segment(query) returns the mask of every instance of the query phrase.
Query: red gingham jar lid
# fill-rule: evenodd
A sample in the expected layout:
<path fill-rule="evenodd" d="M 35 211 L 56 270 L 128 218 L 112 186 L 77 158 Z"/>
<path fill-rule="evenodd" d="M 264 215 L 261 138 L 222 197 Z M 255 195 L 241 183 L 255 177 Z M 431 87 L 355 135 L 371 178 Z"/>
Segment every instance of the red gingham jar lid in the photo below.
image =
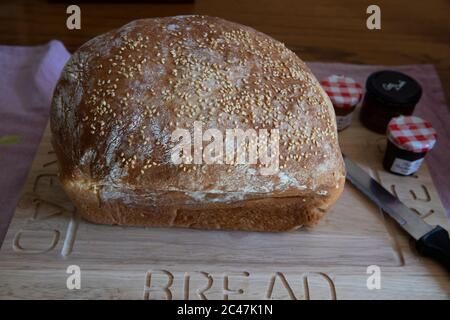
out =
<path fill-rule="evenodd" d="M 387 130 L 388 139 L 399 148 L 417 153 L 426 152 L 432 149 L 435 144 L 437 135 L 436 132 L 430 123 L 416 116 L 401 116 L 394 118 L 389 122 Z"/>
<path fill-rule="evenodd" d="M 351 78 L 340 75 L 331 75 L 321 81 L 321 85 L 329 97 L 334 107 L 341 108 L 351 108 L 356 105 L 357 105 L 361 98 L 362 94 L 362 89 L 361 85 Z"/>

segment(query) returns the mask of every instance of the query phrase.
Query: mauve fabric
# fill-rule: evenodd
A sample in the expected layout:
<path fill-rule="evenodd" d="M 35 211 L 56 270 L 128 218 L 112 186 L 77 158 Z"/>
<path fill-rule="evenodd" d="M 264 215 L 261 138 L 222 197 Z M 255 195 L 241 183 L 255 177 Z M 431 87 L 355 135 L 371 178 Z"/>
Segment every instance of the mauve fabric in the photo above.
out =
<path fill-rule="evenodd" d="M 33 47 L 22 47 L 0 46 L 0 136 L 20 135 L 21 139 L 20 143 L 9 145 L 0 145 L 0 242 L 1 244 L 14 211 L 44 129 L 48 120 L 49 109 L 54 88 L 62 69 L 70 55 L 60 41 L 52 41 L 45 45 Z M 448 126 L 450 122 L 450 115 L 448 111 L 440 82 L 433 65 L 407 65 L 394 67 L 332 63 L 324 63 L 312 62 L 307 64 L 319 80 L 331 74 L 342 74 L 352 77 L 363 85 L 368 75 L 375 70 L 384 69 L 397 70 L 408 74 L 417 79 L 423 87 L 423 96 L 416 108 L 415 114 L 430 121 L 438 132 L 438 141 L 435 148 L 426 158 L 434 181 L 449 218 L 450 216 L 450 160 L 450 132 Z"/>
<path fill-rule="evenodd" d="M 52 41 L 42 46 L 26 47 L 0 46 L 0 137 L 16 135 L 20 136 L 19 143 L 8 145 L 0 145 L 0 244 L 1 244 L 18 201 L 35 153 L 48 120 L 49 110 L 54 88 L 62 69 L 70 55 L 61 42 L 57 41 Z"/>

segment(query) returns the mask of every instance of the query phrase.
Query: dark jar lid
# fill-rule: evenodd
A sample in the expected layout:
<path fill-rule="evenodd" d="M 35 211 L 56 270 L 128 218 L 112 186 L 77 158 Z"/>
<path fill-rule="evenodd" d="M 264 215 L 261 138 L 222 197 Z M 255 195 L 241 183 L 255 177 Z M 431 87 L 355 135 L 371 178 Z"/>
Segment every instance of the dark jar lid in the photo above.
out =
<path fill-rule="evenodd" d="M 422 93 L 422 89 L 418 82 L 409 76 L 400 72 L 388 70 L 383 70 L 371 74 L 366 81 L 366 88 L 367 92 L 371 93 L 374 98 L 384 105 L 392 107 L 405 107 L 415 105 L 420 100 Z"/>

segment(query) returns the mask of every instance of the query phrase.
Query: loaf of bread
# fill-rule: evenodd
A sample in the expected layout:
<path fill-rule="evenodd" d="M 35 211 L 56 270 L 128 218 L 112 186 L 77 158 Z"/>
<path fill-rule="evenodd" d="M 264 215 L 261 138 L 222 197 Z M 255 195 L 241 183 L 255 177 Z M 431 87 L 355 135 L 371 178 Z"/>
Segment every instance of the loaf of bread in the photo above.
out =
<path fill-rule="evenodd" d="M 334 112 L 330 101 L 305 63 L 278 41 L 249 27 L 209 16 L 177 16 L 138 20 L 88 41 L 75 52 L 66 65 L 55 90 L 51 113 L 52 144 L 58 160 L 61 184 L 83 218 L 96 223 L 133 226 L 151 226 L 262 231 L 285 231 L 315 224 L 342 193 L 345 177 L 345 171 L 338 143 Z M 206 152 L 207 145 L 217 138 L 200 140 L 200 157 L 195 160 L 175 150 L 177 142 L 173 135 L 176 130 L 183 129 L 194 134 L 195 123 L 200 123 L 203 131 L 214 129 L 224 133 L 231 129 L 266 131 L 268 138 L 278 132 L 277 148 L 276 168 L 270 172 L 262 172 L 268 163 L 238 161 L 231 152 L 229 158 L 221 160 L 218 150 L 216 161 L 204 161 L 201 152 Z M 263 140 L 248 139 L 244 151 L 253 145 L 263 146 Z M 240 143 L 230 144 L 231 139 L 222 145 L 236 151 Z M 183 162 L 176 162 L 174 155 L 178 152 Z"/>

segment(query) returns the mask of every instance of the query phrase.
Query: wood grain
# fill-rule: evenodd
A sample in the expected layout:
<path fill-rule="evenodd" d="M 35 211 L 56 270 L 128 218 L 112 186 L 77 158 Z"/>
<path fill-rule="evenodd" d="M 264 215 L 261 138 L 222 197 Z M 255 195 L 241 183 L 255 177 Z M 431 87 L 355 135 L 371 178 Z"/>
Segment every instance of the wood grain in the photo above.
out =
<path fill-rule="evenodd" d="M 50 144 L 50 132 L 47 128 L 0 254 L 0 298 L 153 299 L 365 299 L 450 299 L 450 278 L 444 269 L 430 260 L 417 255 L 409 237 L 394 223 L 350 185 L 346 185 L 343 195 L 317 227 L 285 233 L 258 233 L 156 228 L 131 228 L 96 225 L 81 220 L 59 185 L 55 160 Z M 425 164 L 414 177 L 402 178 L 383 171 L 380 164 L 386 140 L 383 136 L 370 132 L 361 126 L 355 114 L 352 126 L 340 134 L 340 143 L 343 151 L 365 168 L 387 188 L 395 193 L 427 222 L 450 228 L 440 201 Z M 71 291 L 66 288 L 66 270 L 69 265 L 78 265 L 81 269 L 81 289 Z M 381 267 L 381 290 L 368 290 L 366 269 L 370 264 Z"/>
<path fill-rule="evenodd" d="M 238 299 L 247 298 L 270 299 L 450 299 L 450 278 L 442 268 L 427 259 L 417 256 L 410 240 L 400 228 L 371 204 L 350 185 L 346 186 L 343 196 L 326 217 L 315 229 L 282 234 L 108 227 L 86 223 L 80 219 L 57 182 L 55 158 L 51 151 L 48 129 L 38 152 L 20 202 L 0 254 L 0 298 L 111 298 L 152 299 L 156 298 L 189 299 Z M 344 3 L 330 0 L 260 0 L 198 0 L 191 4 L 149 4 L 145 3 L 93 4 L 82 3 L 82 30 L 70 31 L 65 26 L 67 4 L 19 0 L 0 2 L 0 44 L 35 45 L 59 38 L 71 52 L 94 36 L 138 18 L 194 13 L 218 16 L 251 26 L 284 42 L 304 60 L 396 65 L 401 64 L 430 63 L 435 65 L 443 83 L 447 101 L 450 96 L 450 23 L 448 17 L 450 3 L 444 0 L 411 3 L 406 0 L 376 2 L 382 8 L 382 31 L 370 31 L 365 28 L 366 8 L 372 1 L 349 0 Z M 450 227 L 425 165 L 416 176 L 401 179 L 383 171 L 380 164 L 385 142 L 383 137 L 367 132 L 354 120 L 352 127 L 339 135 L 342 150 L 363 166 L 388 189 L 395 193 L 429 223 Z M 66 267 L 72 264 L 80 265 L 82 272 L 82 289 L 71 291 L 66 288 Z M 366 269 L 371 263 L 380 266 L 382 273 L 382 290 L 368 290 Z M 170 291 L 161 290 L 169 282 Z"/>
<path fill-rule="evenodd" d="M 344 2 L 329 0 L 227 0 L 198 0 L 192 3 L 145 3 L 147 2 L 110 4 L 104 3 L 81 3 L 82 19 L 82 30 L 68 30 L 65 25 L 67 4 L 50 2 L 43 0 L 11 0 L 0 2 L 0 44 L 29 45 L 41 44 L 53 39 L 61 39 L 69 50 L 73 51 L 90 38 L 138 18 L 184 14 L 204 14 L 217 16 L 251 26 L 284 42 L 305 61 L 321 61 L 395 65 L 404 64 L 427 63 L 435 65 L 442 80 L 448 102 L 450 97 L 450 20 L 447 15 L 450 10 L 450 2 L 446 0 L 436 0 L 421 2 L 413 2 L 406 0 L 391 1 L 383 0 L 375 2 L 380 6 L 382 14 L 382 30 L 371 31 L 366 28 L 366 8 L 373 2 L 366 0 L 348 0 Z"/>

